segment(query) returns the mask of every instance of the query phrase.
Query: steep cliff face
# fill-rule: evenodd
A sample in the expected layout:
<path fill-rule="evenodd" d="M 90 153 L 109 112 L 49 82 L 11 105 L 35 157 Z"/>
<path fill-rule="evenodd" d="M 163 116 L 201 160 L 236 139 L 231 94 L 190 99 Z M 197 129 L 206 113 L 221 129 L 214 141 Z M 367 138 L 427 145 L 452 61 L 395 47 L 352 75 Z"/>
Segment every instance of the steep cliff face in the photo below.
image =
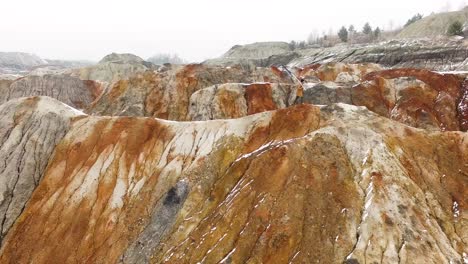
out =
<path fill-rule="evenodd" d="M 199 90 L 216 84 L 245 82 L 248 83 L 259 81 L 264 82 L 283 82 L 282 78 L 277 76 L 271 69 L 245 69 L 241 67 L 216 67 L 195 64 L 179 67 L 175 67 L 169 70 L 161 72 L 153 72 L 149 71 L 125 80 L 118 81 L 105 92 L 102 97 L 93 104 L 86 112 L 95 115 L 147 116 L 155 117 L 172 120 L 189 120 L 189 101 L 192 94 Z"/>
<path fill-rule="evenodd" d="M 35 188 L 39 185 L 46 166 L 53 151 L 58 143 L 68 131 L 72 119 L 81 113 L 51 98 L 45 97 L 33 97 L 29 98 L 14 99 L 0 106 L 0 206 L 0 245 L 12 225 L 21 213 Z"/>
<path fill-rule="evenodd" d="M 92 81 L 83 81 L 77 78 L 64 75 L 51 75 L 47 74 L 42 76 L 26 76 L 15 81 L 8 87 L 4 87 L 1 89 L 2 93 L 0 95 L 0 103 L 16 98 L 32 96 L 48 96 L 56 99 L 66 104 L 79 109 L 83 109 L 89 105 L 101 94 L 103 87 L 100 83 Z"/>
<path fill-rule="evenodd" d="M 359 107 L 339 104 L 320 108 L 309 105 L 302 105 L 237 119 L 200 122 L 177 122 L 148 118 L 126 117 L 83 117 L 73 122 L 72 127 L 56 148 L 43 178 L 20 217 L 9 232 L 0 253 L 0 262 L 69 263 L 246 263 L 309 263 L 319 259 L 326 263 L 396 263 L 462 263 L 467 246 L 468 135 L 461 132 L 434 132 L 408 127 Z"/>

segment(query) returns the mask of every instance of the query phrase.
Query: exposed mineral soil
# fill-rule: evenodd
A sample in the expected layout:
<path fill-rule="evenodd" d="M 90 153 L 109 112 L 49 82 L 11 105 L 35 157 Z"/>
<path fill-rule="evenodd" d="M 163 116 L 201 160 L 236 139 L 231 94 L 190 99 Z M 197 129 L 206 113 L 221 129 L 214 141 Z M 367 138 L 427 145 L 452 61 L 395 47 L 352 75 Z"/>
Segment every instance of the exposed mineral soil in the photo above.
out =
<path fill-rule="evenodd" d="M 253 68 L 209 66 L 197 64 L 181 66 L 176 66 L 163 72 L 148 71 L 134 76 L 128 79 L 122 80 L 115 83 L 93 104 L 88 108 L 87 112 L 93 115 L 132 116 L 146 116 L 172 120 L 184 121 L 189 120 L 189 103 L 191 95 L 201 89 L 214 85 L 228 83 L 237 83 L 270 82 L 274 83 L 291 82 L 291 79 L 278 77 L 270 68 Z"/>
<path fill-rule="evenodd" d="M 340 53 L 331 64 L 325 53 L 302 58 L 290 70 L 295 76 L 283 67 L 220 66 L 205 64 L 155 66 L 132 54 L 110 54 L 97 65 L 54 74 L 45 69 L 20 79 L 4 78 L 0 81 L 0 145 L 0 263 L 341 263 L 468 263 L 468 72 L 444 73 L 412 68 L 391 69 L 372 63 L 380 45 L 364 53 Z M 258 44 L 232 49 L 232 57 L 246 54 L 259 60 L 286 60 L 292 54 L 283 43 L 269 43 L 258 52 Z M 433 56 L 441 47 L 420 50 L 431 54 L 422 58 L 438 69 L 441 61 Z M 300 78 L 304 78 L 304 104 L 296 104 Z M 467 49 L 448 46 L 455 62 L 460 63 L 460 55 Z M 360 64 L 342 63 L 354 58 L 363 58 Z"/>
<path fill-rule="evenodd" d="M 0 263 L 313 263 L 319 260 L 324 263 L 463 263 L 468 251 L 468 134 L 463 132 L 440 132 L 413 128 L 374 113 L 363 107 L 341 104 L 321 107 L 305 104 L 273 111 L 263 112 L 236 119 L 195 122 L 178 122 L 142 117 L 108 117 L 88 116 L 74 117 L 69 128 L 58 129 L 65 135 L 55 148 L 42 178 L 23 211 L 6 236 L 0 254 Z M 10 113 L 17 113 L 26 104 L 44 100 L 31 98 L 9 102 Z M 27 108 L 33 116 L 46 112 L 48 108 L 31 106 Z M 15 119 L 15 126 L 26 127 L 29 121 L 23 117 Z M 255 112 L 260 110 L 253 103 L 244 110 Z M 68 120 L 72 115 L 65 112 L 55 116 Z M 245 99 L 250 97 L 249 87 L 242 87 Z M 48 106 L 55 109 L 62 103 L 53 100 Z M 393 73 L 381 73 L 376 76 L 394 76 Z M 270 105 L 271 101 L 265 100 L 264 105 Z"/>
<path fill-rule="evenodd" d="M 311 81 L 305 85 L 304 102 L 319 105 L 327 105 L 335 103 L 343 103 L 366 107 L 375 113 L 411 126 L 431 130 L 454 131 L 467 131 L 468 103 L 467 81 L 463 81 L 462 77 L 452 74 L 443 74 L 421 69 L 399 69 L 383 70 L 380 66 L 372 64 L 351 64 L 334 63 L 322 65 L 313 65 L 297 70 L 297 74 Z M 196 91 L 190 98 L 188 120 L 202 120 L 235 118 L 264 111 L 279 109 L 293 105 L 295 101 L 297 85 L 291 84 L 266 83 L 238 84 L 229 84 L 217 85 Z M 277 76 L 281 76 L 281 72 L 277 72 Z"/>
<path fill-rule="evenodd" d="M 466 131 L 466 128 L 461 127 L 464 119 L 462 107 L 466 107 L 466 102 L 462 102 L 463 90 L 463 85 L 461 80 L 455 76 L 450 74 L 439 74 L 425 70 L 407 69 L 394 69 L 379 72 L 375 72 L 368 74 L 363 78 L 368 81 L 358 86 L 352 88 L 352 102 L 356 105 L 363 105 L 375 112 L 380 114 L 413 126 L 427 128 L 433 127 L 451 131 L 462 130 Z"/>
<path fill-rule="evenodd" d="M 279 109 L 291 106 L 294 102 L 296 94 L 297 85 L 276 83 L 254 83 L 250 84 L 228 83 L 227 84 L 217 85 L 202 89 L 192 94 L 190 98 L 189 111 L 189 120 L 202 120 L 225 119 L 237 118 L 266 111 Z"/>
<path fill-rule="evenodd" d="M 0 106 L 0 222 L 0 244 L 13 223 L 22 212 L 34 189 L 38 186 L 51 155 L 58 143 L 68 131 L 73 118 L 83 114 L 64 104 L 48 97 L 33 97 L 29 98 L 15 99 Z"/>

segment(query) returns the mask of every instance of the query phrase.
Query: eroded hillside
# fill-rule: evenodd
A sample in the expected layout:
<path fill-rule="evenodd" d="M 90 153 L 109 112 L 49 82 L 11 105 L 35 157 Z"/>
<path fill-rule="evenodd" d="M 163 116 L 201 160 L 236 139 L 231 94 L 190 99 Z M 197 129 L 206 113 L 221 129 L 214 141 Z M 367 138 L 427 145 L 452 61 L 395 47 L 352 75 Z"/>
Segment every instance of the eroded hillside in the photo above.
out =
<path fill-rule="evenodd" d="M 411 128 L 372 113 L 364 108 L 338 104 L 321 108 L 310 105 L 302 105 L 231 120 L 180 123 L 140 117 L 81 117 L 73 121 L 71 128 L 55 149 L 43 177 L 25 208 L 5 239 L 0 260 L 5 263 L 20 262 L 48 263 L 52 260 L 61 263 L 106 262 L 139 263 L 144 262 L 163 263 L 245 263 L 304 263 L 319 259 L 328 263 L 401 262 L 461 262 L 467 249 L 466 212 L 468 140 L 466 132 L 432 132 Z M 20 108 L 25 102 L 20 100 L 17 104 Z M 35 111 L 43 111 L 37 106 Z"/>
<path fill-rule="evenodd" d="M 97 65 L 66 72 L 34 74 L 15 80 L 1 79 L 0 132 L 0 205 L 1 235 L 0 263 L 316 263 L 466 263 L 468 250 L 468 80 L 465 72 L 446 73 L 416 68 L 393 68 L 373 63 L 299 63 L 288 70 L 281 66 L 263 67 L 196 64 L 156 67 L 131 54 L 110 54 Z M 304 104 L 298 104 L 299 78 L 304 78 Z M 260 53 L 250 50 L 256 56 L 271 55 L 275 50 Z"/>

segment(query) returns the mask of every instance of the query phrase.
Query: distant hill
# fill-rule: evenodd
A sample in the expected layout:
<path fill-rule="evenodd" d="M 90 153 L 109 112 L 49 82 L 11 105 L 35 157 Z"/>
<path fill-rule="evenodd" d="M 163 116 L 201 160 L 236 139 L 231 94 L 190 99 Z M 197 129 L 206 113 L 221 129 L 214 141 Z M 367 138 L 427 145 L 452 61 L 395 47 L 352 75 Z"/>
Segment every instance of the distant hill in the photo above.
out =
<path fill-rule="evenodd" d="M 288 43 L 284 42 L 258 42 L 254 43 L 245 45 L 237 45 L 231 48 L 229 51 L 225 53 L 223 57 L 228 58 L 232 57 L 239 58 L 251 58 L 249 59 L 256 58 L 263 58 L 289 51 Z"/>
<path fill-rule="evenodd" d="M 398 37 L 403 38 L 436 37 L 434 36 L 446 35 L 447 30 L 449 25 L 455 21 L 459 21 L 465 25 L 465 27 L 468 26 L 468 6 L 462 10 L 453 12 L 449 12 L 434 14 L 427 16 L 416 22 L 404 28 L 398 35 Z"/>
<path fill-rule="evenodd" d="M 109 62 L 118 63 L 141 63 L 145 61 L 141 58 L 133 54 L 127 53 L 121 53 L 123 54 L 116 53 L 112 53 L 107 55 L 98 62 L 101 63 L 105 63 Z"/>
<path fill-rule="evenodd" d="M 34 54 L 25 53 L 21 52 L 0 52 L 0 73 L 2 72 L 7 73 L 19 71 L 28 70 L 34 67 L 47 64 L 47 62 L 38 56 Z"/>
<path fill-rule="evenodd" d="M 237 45 L 228 50 L 225 54 L 218 58 L 205 61 L 204 64 L 222 65 L 249 64 L 254 64 L 258 66 L 268 66 L 272 64 L 286 64 L 290 61 L 299 57 L 298 53 L 291 50 L 288 43 L 284 42 L 257 42 L 252 44 L 242 45 Z"/>
<path fill-rule="evenodd" d="M 87 61 L 54 60 L 44 59 L 35 54 L 20 52 L 0 52 L 0 74 L 17 74 L 24 75 L 29 73 L 32 71 L 42 72 L 51 70 L 56 71 L 64 69 L 72 68 L 76 68 L 83 67 L 94 64 L 93 62 Z"/>

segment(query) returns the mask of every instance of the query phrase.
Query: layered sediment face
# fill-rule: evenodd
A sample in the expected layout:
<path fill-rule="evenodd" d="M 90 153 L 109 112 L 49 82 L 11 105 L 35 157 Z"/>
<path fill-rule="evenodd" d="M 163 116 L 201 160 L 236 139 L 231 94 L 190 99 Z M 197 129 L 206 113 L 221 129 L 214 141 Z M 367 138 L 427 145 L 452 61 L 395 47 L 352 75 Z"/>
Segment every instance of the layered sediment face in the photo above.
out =
<path fill-rule="evenodd" d="M 433 132 L 412 128 L 373 113 L 362 107 L 339 104 L 321 108 L 309 105 L 301 105 L 235 119 L 198 122 L 177 122 L 137 117 L 85 117 L 75 118 L 68 132 L 55 149 L 43 177 L 23 212 L 6 237 L 0 256 L 0 262 L 71 263 L 195 263 L 199 262 L 212 263 L 307 263 L 319 259 L 325 263 L 403 262 L 462 263 L 467 247 L 467 186 L 468 140 L 466 132 Z"/>
<path fill-rule="evenodd" d="M 0 103 L 3 103 L 9 100 L 22 97 L 37 96 L 49 96 L 77 109 L 83 109 L 90 105 L 102 92 L 104 86 L 100 83 L 88 80 L 89 81 L 84 81 L 77 78 L 64 75 L 57 75 L 45 74 L 47 75 L 39 76 L 33 75 L 20 78 L 1 89 L 2 93 L 0 95 Z"/>
<path fill-rule="evenodd" d="M 301 67 L 312 64 L 339 63 L 347 63 L 351 64 L 362 63 L 377 63 L 387 67 L 400 68 L 404 67 L 426 69 L 440 71 L 468 71 L 468 46 L 466 40 L 441 38 L 427 39 L 429 38 L 416 38 L 414 39 L 400 39 L 368 44 L 354 44 L 338 45 L 331 47 L 312 47 L 292 50 L 287 48 L 287 43 L 273 43 L 265 42 L 233 47 L 225 54 L 219 58 L 208 60 L 204 63 L 210 65 L 217 65 L 230 66 L 239 64 L 246 65 L 253 65 L 263 67 L 267 67 L 280 64 Z"/>

